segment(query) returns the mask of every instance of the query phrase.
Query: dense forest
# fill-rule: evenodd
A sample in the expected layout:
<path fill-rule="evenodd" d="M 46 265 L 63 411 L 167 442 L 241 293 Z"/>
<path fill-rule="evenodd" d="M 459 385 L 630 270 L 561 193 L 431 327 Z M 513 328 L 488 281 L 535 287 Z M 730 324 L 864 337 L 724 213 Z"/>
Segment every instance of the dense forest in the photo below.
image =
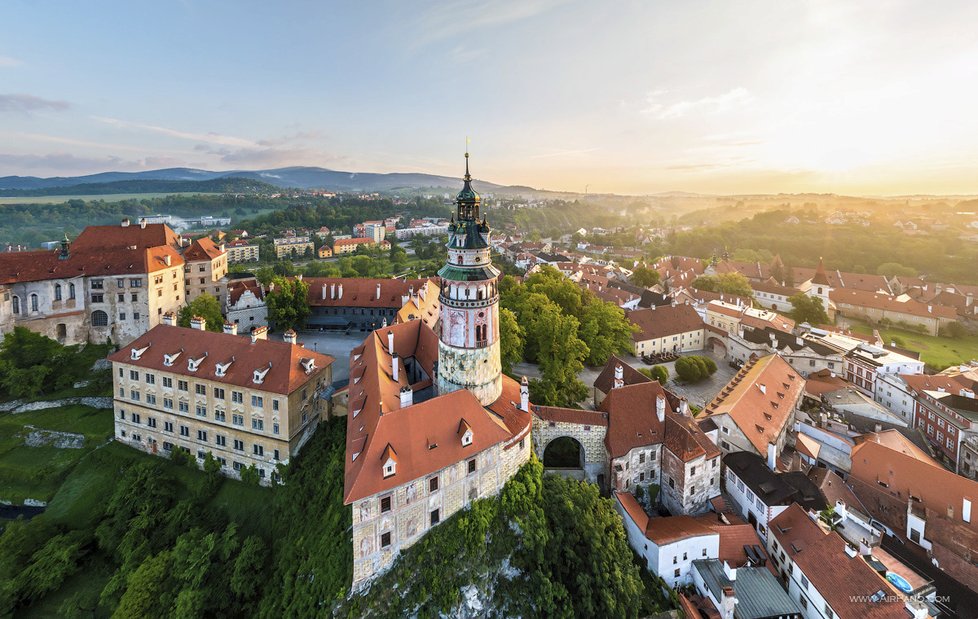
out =
<path fill-rule="evenodd" d="M 143 193 L 186 193 L 190 192 L 205 193 L 278 193 L 282 191 L 279 187 L 257 180 L 239 177 L 224 177 L 200 181 L 182 180 L 127 180 L 99 183 L 88 183 L 65 186 L 30 189 L 0 189 L 0 196 L 11 197 L 62 196 Z"/>
<path fill-rule="evenodd" d="M 951 230 L 930 232 L 926 235 L 909 235 L 890 225 L 827 225 L 823 223 L 785 223 L 793 212 L 786 210 L 776 210 L 755 215 L 748 219 L 674 233 L 651 249 L 654 254 L 679 254 L 707 258 L 727 252 L 734 254 L 740 250 L 745 257 L 753 252 L 760 257 L 777 254 L 787 266 L 816 266 L 819 257 L 824 257 L 828 268 L 861 273 L 877 273 L 881 268 L 893 270 L 895 265 L 933 281 L 966 284 L 978 284 L 978 244 L 960 238 L 960 233 Z"/>

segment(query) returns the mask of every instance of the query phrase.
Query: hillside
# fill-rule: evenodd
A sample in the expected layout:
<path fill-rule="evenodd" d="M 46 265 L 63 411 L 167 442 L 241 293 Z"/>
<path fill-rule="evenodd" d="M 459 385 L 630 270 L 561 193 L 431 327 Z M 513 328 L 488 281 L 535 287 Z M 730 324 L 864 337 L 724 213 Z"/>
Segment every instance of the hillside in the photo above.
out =
<path fill-rule="evenodd" d="M 70 195 L 71 196 L 86 196 L 110 194 L 174 193 L 273 193 L 280 190 L 277 186 L 262 181 L 241 177 L 223 177 L 209 180 L 172 180 L 132 179 L 24 189 L 0 189 L 0 197 L 29 197 Z"/>

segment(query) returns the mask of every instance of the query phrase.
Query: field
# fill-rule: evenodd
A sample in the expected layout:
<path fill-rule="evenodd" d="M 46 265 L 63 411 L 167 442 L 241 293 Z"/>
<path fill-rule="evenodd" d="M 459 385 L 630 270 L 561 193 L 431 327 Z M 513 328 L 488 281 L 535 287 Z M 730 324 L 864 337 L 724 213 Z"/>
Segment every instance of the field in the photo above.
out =
<path fill-rule="evenodd" d="M 56 204 L 65 202 L 69 200 L 76 200 L 114 202 L 129 200 L 139 200 L 175 196 L 219 195 L 218 194 L 198 192 L 180 192 L 176 193 L 166 192 L 158 193 L 128 193 L 93 195 L 71 195 L 49 196 L 22 196 L 8 197 L 0 196 L 0 205 L 5 204 Z"/>
<path fill-rule="evenodd" d="M 54 496 L 65 477 L 83 457 L 110 438 L 113 432 L 112 411 L 81 406 L 66 406 L 57 408 L 15 414 L 9 413 L 0 414 L 0 498 L 20 505 L 27 497 L 48 502 Z M 84 442 L 81 448 L 58 448 L 51 444 L 33 447 L 25 444 L 25 440 L 31 432 L 44 430 L 84 435 Z"/>
<path fill-rule="evenodd" d="M 896 342 L 898 346 L 920 353 L 922 359 L 932 370 L 939 371 L 953 365 L 957 365 L 978 358 L 978 336 L 974 335 L 958 338 L 936 337 L 896 328 L 879 328 L 880 335 L 886 343 Z M 853 331 L 871 335 L 874 328 L 865 323 L 848 321 Z"/>

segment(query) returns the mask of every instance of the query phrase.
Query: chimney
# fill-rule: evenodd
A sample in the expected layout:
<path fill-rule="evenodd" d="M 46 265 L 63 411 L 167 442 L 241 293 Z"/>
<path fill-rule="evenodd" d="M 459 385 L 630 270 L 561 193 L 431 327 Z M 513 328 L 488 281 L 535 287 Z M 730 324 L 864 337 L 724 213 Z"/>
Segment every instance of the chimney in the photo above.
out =
<path fill-rule="evenodd" d="M 662 423 L 664 422 L 665 418 L 666 398 L 660 393 L 656 398 L 656 415 L 659 422 Z"/>
<path fill-rule="evenodd" d="M 253 344 L 260 340 L 267 340 L 268 328 L 267 326 L 259 326 L 251 331 L 251 341 Z"/>
<path fill-rule="evenodd" d="M 341 282 L 339 285 L 338 283 L 337 295 L 336 299 L 342 299 L 343 295 L 343 285 Z"/>
<path fill-rule="evenodd" d="M 326 300 L 327 296 L 327 286 L 325 283 L 322 285 L 321 296 L 322 300 Z"/>
<path fill-rule="evenodd" d="M 428 285 L 427 280 L 421 287 L 419 295 L 422 301 L 425 301 Z"/>
<path fill-rule="evenodd" d="M 283 337 L 284 342 L 289 343 L 287 344 L 293 345 L 297 344 L 297 333 L 291 328 L 284 332 Z"/>
<path fill-rule="evenodd" d="M 723 588 L 722 594 L 722 598 L 720 601 L 720 611 L 722 619 L 734 619 L 736 606 L 739 602 L 735 596 L 734 588 L 729 586 Z"/>
<path fill-rule="evenodd" d="M 388 344 L 388 353 L 393 356 L 395 354 L 394 343 L 394 335 L 392 330 L 388 330 L 387 334 Z"/>
<path fill-rule="evenodd" d="M 392 364 L 392 378 L 394 382 L 399 382 L 399 362 L 398 355 L 395 351 L 391 354 Z"/>
<path fill-rule="evenodd" d="M 140 218 L 139 223 L 141 229 L 145 229 L 147 224 L 145 218 Z"/>
<path fill-rule="evenodd" d="M 686 417 L 690 417 L 690 412 L 689 408 L 688 401 L 684 396 L 680 400 L 679 411 L 680 415 Z"/>
<path fill-rule="evenodd" d="M 767 464 L 770 470 L 776 472 L 777 470 L 777 446 L 773 443 L 768 443 L 767 448 Z"/>
<path fill-rule="evenodd" d="M 237 324 L 226 321 L 223 326 L 223 332 L 226 334 L 237 335 Z"/>
<path fill-rule="evenodd" d="M 974 294 L 970 292 L 969 291 L 966 295 L 966 307 L 970 307 L 973 305 L 974 301 Z"/>
<path fill-rule="evenodd" d="M 129 227 L 130 225 L 130 221 L 128 218 L 124 218 L 121 222 L 121 227 Z"/>
<path fill-rule="evenodd" d="M 845 503 L 840 500 L 836 500 L 834 508 L 836 514 L 841 517 L 841 522 L 845 522 L 848 517 L 847 507 Z"/>
<path fill-rule="evenodd" d="M 411 406 L 413 403 L 413 391 L 410 386 L 406 385 L 400 389 L 400 407 L 405 408 Z"/>
<path fill-rule="evenodd" d="M 520 389 L 520 411 L 529 412 L 529 385 L 527 377 L 524 375 L 521 380 Z"/>
<path fill-rule="evenodd" d="M 168 311 L 162 315 L 161 324 L 169 326 L 176 326 L 176 315 L 172 311 Z"/>
<path fill-rule="evenodd" d="M 376 298 L 378 301 L 381 297 L 381 285 L 379 282 L 376 286 Z"/>
<path fill-rule="evenodd" d="M 614 372 L 614 379 L 613 388 L 619 388 L 624 386 L 623 375 L 623 367 L 620 363 L 616 365 Z"/>
<path fill-rule="evenodd" d="M 928 305 L 927 308 L 927 312 L 929 313 L 933 313 L 933 307 L 932 305 Z"/>
<path fill-rule="evenodd" d="M 203 331 L 206 329 L 206 319 L 200 316 L 194 315 L 191 320 L 190 323 L 191 328 Z"/>
<path fill-rule="evenodd" d="M 169 254 L 165 254 L 163 258 L 164 262 L 167 267 L 172 266 L 172 258 Z"/>

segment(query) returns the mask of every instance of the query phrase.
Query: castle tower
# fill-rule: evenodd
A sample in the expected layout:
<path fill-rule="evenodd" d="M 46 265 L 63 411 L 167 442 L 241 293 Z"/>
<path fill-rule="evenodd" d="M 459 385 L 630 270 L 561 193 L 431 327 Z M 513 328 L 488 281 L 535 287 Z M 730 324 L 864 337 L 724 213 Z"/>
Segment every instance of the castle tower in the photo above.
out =
<path fill-rule="evenodd" d="M 467 388 L 486 406 L 499 399 L 502 388 L 499 336 L 497 279 L 500 273 L 491 263 L 489 240 L 490 229 L 484 217 L 480 222 L 480 196 L 472 189 L 466 152 L 466 166 L 463 189 L 456 198 L 457 212 L 449 226 L 448 257 L 447 263 L 438 273 L 440 280 L 440 322 L 437 385 L 439 394 Z"/>

